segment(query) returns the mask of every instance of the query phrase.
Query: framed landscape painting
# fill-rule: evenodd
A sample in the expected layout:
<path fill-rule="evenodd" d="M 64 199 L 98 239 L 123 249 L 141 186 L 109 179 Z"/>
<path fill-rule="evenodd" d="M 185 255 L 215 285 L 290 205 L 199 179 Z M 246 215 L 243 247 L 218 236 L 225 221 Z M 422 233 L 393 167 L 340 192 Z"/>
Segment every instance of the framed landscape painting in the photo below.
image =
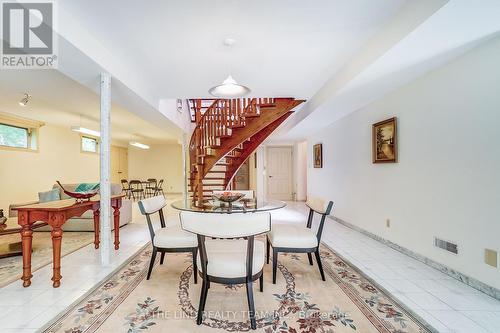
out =
<path fill-rule="evenodd" d="M 397 163 L 397 125 L 396 118 L 394 117 L 389 119 L 382 121 L 372 125 L 372 147 L 373 163 Z"/>
<path fill-rule="evenodd" d="M 322 168 L 322 144 L 315 144 L 313 147 L 313 154 L 314 168 Z"/>

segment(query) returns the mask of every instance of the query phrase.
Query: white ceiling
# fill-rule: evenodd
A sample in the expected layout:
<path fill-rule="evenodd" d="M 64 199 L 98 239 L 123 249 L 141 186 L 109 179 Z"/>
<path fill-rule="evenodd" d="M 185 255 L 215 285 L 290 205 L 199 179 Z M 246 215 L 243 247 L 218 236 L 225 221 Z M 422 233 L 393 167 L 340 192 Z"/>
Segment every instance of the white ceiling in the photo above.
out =
<path fill-rule="evenodd" d="M 24 70 L 14 71 L 10 70 L 1 72 L 0 79 L 0 111 L 1 111 L 63 127 L 82 126 L 99 131 L 99 98 L 96 94 L 60 73 L 52 70 Z M 113 103 L 111 116 L 112 122 L 112 139 L 116 142 L 126 144 L 132 140 L 150 144 L 172 142 L 176 142 L 176 137 L 166 131 L 155 126 Z M 25 91 L 32 95 L 32 99 L 25 108 L 18 105 Z"/>
<path fill-rule="evenodd" d="M 113 0 L 109 1 L 89 0 L 69 0 L 58 3 L 71 18 L 71 25 L 78 23 L 104 47 L 122 60 L 148 81 L 149 92 L 157 100 L 162 98 L 195 97 L 207 96 L 209 87 L 220 83 L 231 71 L 236 80 L 252 88 L 254 96 L 290 96 L 300 98 L 309 98 L 395 13 L 406 0 L 320 0 L 308 2 L 302 0 L 268 1 L 217 0 L 213 1 L 161 1 Z M 223 40 L 228 37 L 236 38 L 236 43 L 230 51 L 223 44 Z"/>
<path fill-rule="evenodd" d="M 318 0 L 311 2 L 300 0 L 218 0 L 208 1 L 67 0 L 58 2 L 59 71 L 3 73 L 1 78 L 0 107 L 15 109 L 23 91 L 28 90 L 35 96 L 32 105 L 36 115 L 68 126 L 85 113 L 97 127 L 98 111 L 99 73 L 107 71 L 113 76 L 112 94 L 114 106 L 113 128 L 116 138 L 125 141 L 144 135 L 149 142 L 171 140 L 180 137 L 180 128 L 160 106 L 165 99 L 206 97 L 211 86 L 218 84 L 231 72 L 239 82 L 253 88 L 252 96 L 289 96 L 308 100 L 284 125 L 274 137 L 283 140 L 297 140 L 355 110 L 460 55 L 500 31 L 500 1 L 494 0 L 433 0 Z M 236 43 L 231 50 L 223 45 L 224 38 L 236 38 Z M 55 110 L 71 114 L 71 118 L 53 114 Z"/>
<path fill-rule="evenodd" d="M 464 0 L 453 0 L 448 2 L 441 8 L 389 49 L 367 66 L 339 89 L 325 98 L 306 116 L 297 113 L 288 119 L 289 123 L 278 133 L 274 136 L 274 140 L 294 140 L 306 138 L 311 131 L 318 130 L 384 96 L 389 92 L 412 81 L 428 72 L 441 66 L 500 33 L 500 0 L 482 0 L 480 6 L 476 1 Z"/>

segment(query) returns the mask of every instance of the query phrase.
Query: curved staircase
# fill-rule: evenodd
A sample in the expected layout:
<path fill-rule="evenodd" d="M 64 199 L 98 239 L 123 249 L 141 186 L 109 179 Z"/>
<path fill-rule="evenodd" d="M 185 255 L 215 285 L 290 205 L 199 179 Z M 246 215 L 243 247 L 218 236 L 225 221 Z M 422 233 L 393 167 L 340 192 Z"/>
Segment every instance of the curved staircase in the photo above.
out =
<path fill-rule="evenodd" d="M 213 191 L 227 189 L 236 173 L 244 162 L 271 133 L 285 120 L 293 113 L 292 109 L 305 101 L 292 98 L 243 98 L 239 99 L 216 99 L 212 100 L 196 99 L 190 100 L 196 126 L 191 138 L 189 146 L 190 166 L 189 183 L 191 195 L 194 202 L 199 205 L 203 204 L 204 200 L 210 198 Z"/>

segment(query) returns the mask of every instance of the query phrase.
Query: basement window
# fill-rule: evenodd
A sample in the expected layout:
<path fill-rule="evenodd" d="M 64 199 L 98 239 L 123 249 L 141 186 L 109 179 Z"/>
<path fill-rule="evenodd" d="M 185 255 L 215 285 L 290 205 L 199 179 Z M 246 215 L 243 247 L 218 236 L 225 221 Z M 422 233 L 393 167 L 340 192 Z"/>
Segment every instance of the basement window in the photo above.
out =
<path fill-rule="evenodd" d="M 38 138 L 39 128 L 45 124 L 39 121 L 22 118 L 11 114 L 0 112 L 0 149 L 27 151 L 38 151 Z"/>
<path fill-rule="evenodd" d="M 81 136 L 81 151 L 84 152 L 97 153 L 98 151 L 98 140 L 95 138 L 85 136 Z"/>
<path fill-rule="evenodd" d="M 8 147 L 21 148 L 28 149 L 29 129 L 5 124 L 0 124 L 0 145 Z"/>

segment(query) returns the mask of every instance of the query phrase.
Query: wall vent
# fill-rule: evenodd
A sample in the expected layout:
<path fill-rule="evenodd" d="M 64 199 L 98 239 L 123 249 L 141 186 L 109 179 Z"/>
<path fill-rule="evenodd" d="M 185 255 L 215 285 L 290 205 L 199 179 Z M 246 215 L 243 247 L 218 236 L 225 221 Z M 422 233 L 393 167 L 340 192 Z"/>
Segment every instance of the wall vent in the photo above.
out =
<path fill-rule="evenodd" d="M 436 237 L 434 239 L 434 246 L 442 249 L 455 254 L 458 254 L 458 248 L 457 244 L 440 239 Z"/>

